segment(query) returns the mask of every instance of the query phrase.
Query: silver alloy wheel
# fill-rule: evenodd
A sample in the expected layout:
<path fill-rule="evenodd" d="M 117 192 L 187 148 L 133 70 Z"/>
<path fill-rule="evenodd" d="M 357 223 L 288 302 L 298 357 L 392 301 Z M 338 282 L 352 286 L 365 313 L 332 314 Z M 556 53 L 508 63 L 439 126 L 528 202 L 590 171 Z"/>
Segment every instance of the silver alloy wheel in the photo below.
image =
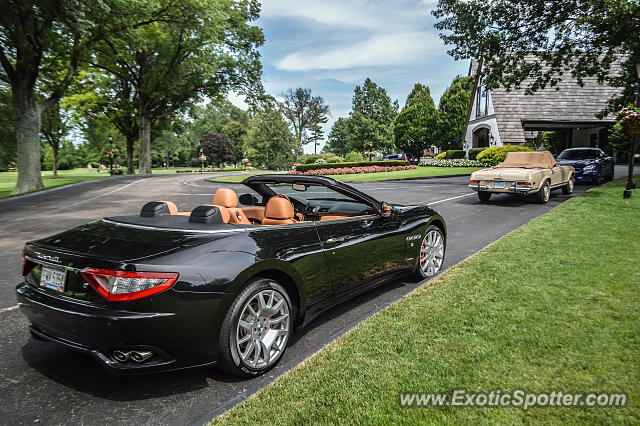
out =
<path fill-rule="evenodd" d="M 276 362 L 286 346 L 289 334 L 290 324 L 289 306 L 284 296 L 276 290 L 262 290 L 246 302 L 240 314 L 236 331 L 236 348 L 243 362 L 249 367 L 258 369 L 267 368 Z"/>
<path fill-rule="evenodd" d="M 423 276 L 430 277 L 436 274 L 441 269 L 444 257 L 444 239 L 440 231 L 432 228 L 425 236 L 422 242 L 420 253 L 420 266 Z"/>
<path fill-rule="evenodd" d="M 550 187 L 548 183 L 545 183 L 543 186 L 543 194 L 545 204 L 549 199 L 550 197 Z"/>

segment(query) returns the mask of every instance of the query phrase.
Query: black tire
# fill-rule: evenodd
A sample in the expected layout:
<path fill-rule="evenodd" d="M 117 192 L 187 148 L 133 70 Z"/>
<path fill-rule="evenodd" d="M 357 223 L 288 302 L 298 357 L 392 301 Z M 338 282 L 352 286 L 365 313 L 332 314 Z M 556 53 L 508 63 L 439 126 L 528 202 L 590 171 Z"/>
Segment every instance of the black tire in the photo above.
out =
<path fill-rule="evenodd" d="M 278 363 L 285 351 L 291 334 L 294 321 L 293 306 L 285 289 L 273 280 L 264 278 L 260 278 L 249 282 L 236 298 L 229 309 L 222 324 L 218 345 L 218 355 L 219 367 L 233 374 L 243 377 L 252 377 L 260 375 L 268 371 Z M 288 322 L 287 333 L 284 337 L 284 347 L 271 359 L 269 364 L 257 367 L 250 365 L 243 360 L 236 343 L 240 317 L 247 304 L 264 291 L 275 291 L 283 298 L 286 304 L 288 315 Z M 253 359 L 260 359 L 258 354 Z M 252 344 L 251 340 L 248 345 Z M 266 330 L 265 333 L 271 330 Z"/>
<path fill-rule="evenodd" d="M 575 181 L 575 179 L 573 175 L 571 175 L 567 183 L 562 187 L 562 191 L 564 195 L 568 195 L 572 193 L 574 189 Z"/>
<path fill-rule="evenodd" d="M 597 185 L 601 185 L 603 182 L 603 180 L 600 172 L 599 170 L 593 178 L 593 184 Z"/>
<path fill-rule="evenodd" d="M 546 180 L 541 186 L 537 193 L 536 192 L 534 196 L 535 198 L 537 203 L 541 204 L 545 204 L 549 201 L 551 192 L 550 188 L 550 184 L 548 180 Z"/>
<path fill-rule="evenodd" d="M 492 193 L 487 191 L 478 191 L 478 197 L 480 201 L 485 202 L 489 201 L 491 197 Z"/>
<path fill-rule="evenodd" d="M 438 227 L 434 225 L 430 225 L 426 230 L 423 238 L 420 242 L 420 245 L 418 255 L 418 262 L 415 270 L 413 276 L 417 280 L 422 280 L 433 277 L 438 274 L 441 270 L 444 262 L 444 258 L 446 251 L 446 238 L 443 231 Z M 442 243 L 442 259 L 440 263 L 436 269 L 430 274 L 426 273 L 429 271 L 424 271 L 421 266 L 422 260 L 421 253 L 422 255 L 422 246 L 427 238 L 430 232 L 436 232 L 440 235 Z"/>

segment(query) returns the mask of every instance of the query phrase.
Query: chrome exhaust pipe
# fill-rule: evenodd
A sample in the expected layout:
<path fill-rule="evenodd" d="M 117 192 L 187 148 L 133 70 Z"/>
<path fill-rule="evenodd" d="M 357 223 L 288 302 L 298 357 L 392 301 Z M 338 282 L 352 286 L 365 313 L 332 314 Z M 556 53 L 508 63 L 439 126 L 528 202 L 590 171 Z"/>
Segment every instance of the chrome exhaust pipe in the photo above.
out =
<path fill-rule="evenodd" d="M 134 361 L 140 363 L 145 362 L 145 361 L 153 356 L 153 353 L 148 351 L 134 351 L 130 353 L 130 358 Z"/>
<path fill-rule="evenodd" d="M 124 352 L 120 350 L 114 350 L 113 352 L 113 356 L 117 361 L 122 362 L 127 362 L 130 356 L 130 352 Z"/>

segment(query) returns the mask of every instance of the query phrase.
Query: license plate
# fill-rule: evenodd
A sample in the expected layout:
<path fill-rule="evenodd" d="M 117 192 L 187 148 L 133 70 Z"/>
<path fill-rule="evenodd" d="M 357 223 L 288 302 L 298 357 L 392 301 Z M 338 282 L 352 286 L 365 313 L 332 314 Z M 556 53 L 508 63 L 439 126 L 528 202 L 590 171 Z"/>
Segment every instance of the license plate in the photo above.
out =
<path fill-rule="evenodd" d="M 493 182 L 493 188 L 505 188 L 505 186 L 506 182 Z"/>
<path fill-rule="evenodd" d="M 40 286 L 51 289 L 61 292 L 64 292 L 64 288 L 66 276 L 66 270 L 65 270 L 43 265 L 41 275 Z"/>

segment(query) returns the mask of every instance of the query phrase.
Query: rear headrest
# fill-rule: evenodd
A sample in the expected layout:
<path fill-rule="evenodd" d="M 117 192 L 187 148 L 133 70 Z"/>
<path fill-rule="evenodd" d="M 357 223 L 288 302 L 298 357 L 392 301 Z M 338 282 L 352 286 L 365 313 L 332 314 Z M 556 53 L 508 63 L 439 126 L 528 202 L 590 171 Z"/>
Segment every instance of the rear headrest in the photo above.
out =
<path fill-rule="evenodd" d="M 224 223 L 222 215 L 219 209 L 215 206 L 210 206 L 202 205 L 204 206 L 199 206 L 194 209 L 189 217 L 189 222 L 201 223 L 208 224 L 220 224 Z"/>
<path fill-rule="evenodd" d="M 236 208 L 238 204 L 238 198 L 236 194 L 232 189 L 226 188 L 218 188 L 213 199 L 212 204 L 221 206 L 229 208 Z"/>
<path fill-rule="evenodd" d="M 154 201 L 146 204 L 143 207 L 140 214 L 141 217 L 151 217 L 167 215 L 175 215 L 178 211 L 177 207 L 174 203 L 167 201 Z"/>
<path fill-rule="evenodd" d="M 285 195 L 279 194 L 280 195 L 273 196 L 269 199 L 266 205 L 265 212 L 265 218 L 274 219 L 292 219 L 295 213 L 293 207 L 291 203 Z"/>

